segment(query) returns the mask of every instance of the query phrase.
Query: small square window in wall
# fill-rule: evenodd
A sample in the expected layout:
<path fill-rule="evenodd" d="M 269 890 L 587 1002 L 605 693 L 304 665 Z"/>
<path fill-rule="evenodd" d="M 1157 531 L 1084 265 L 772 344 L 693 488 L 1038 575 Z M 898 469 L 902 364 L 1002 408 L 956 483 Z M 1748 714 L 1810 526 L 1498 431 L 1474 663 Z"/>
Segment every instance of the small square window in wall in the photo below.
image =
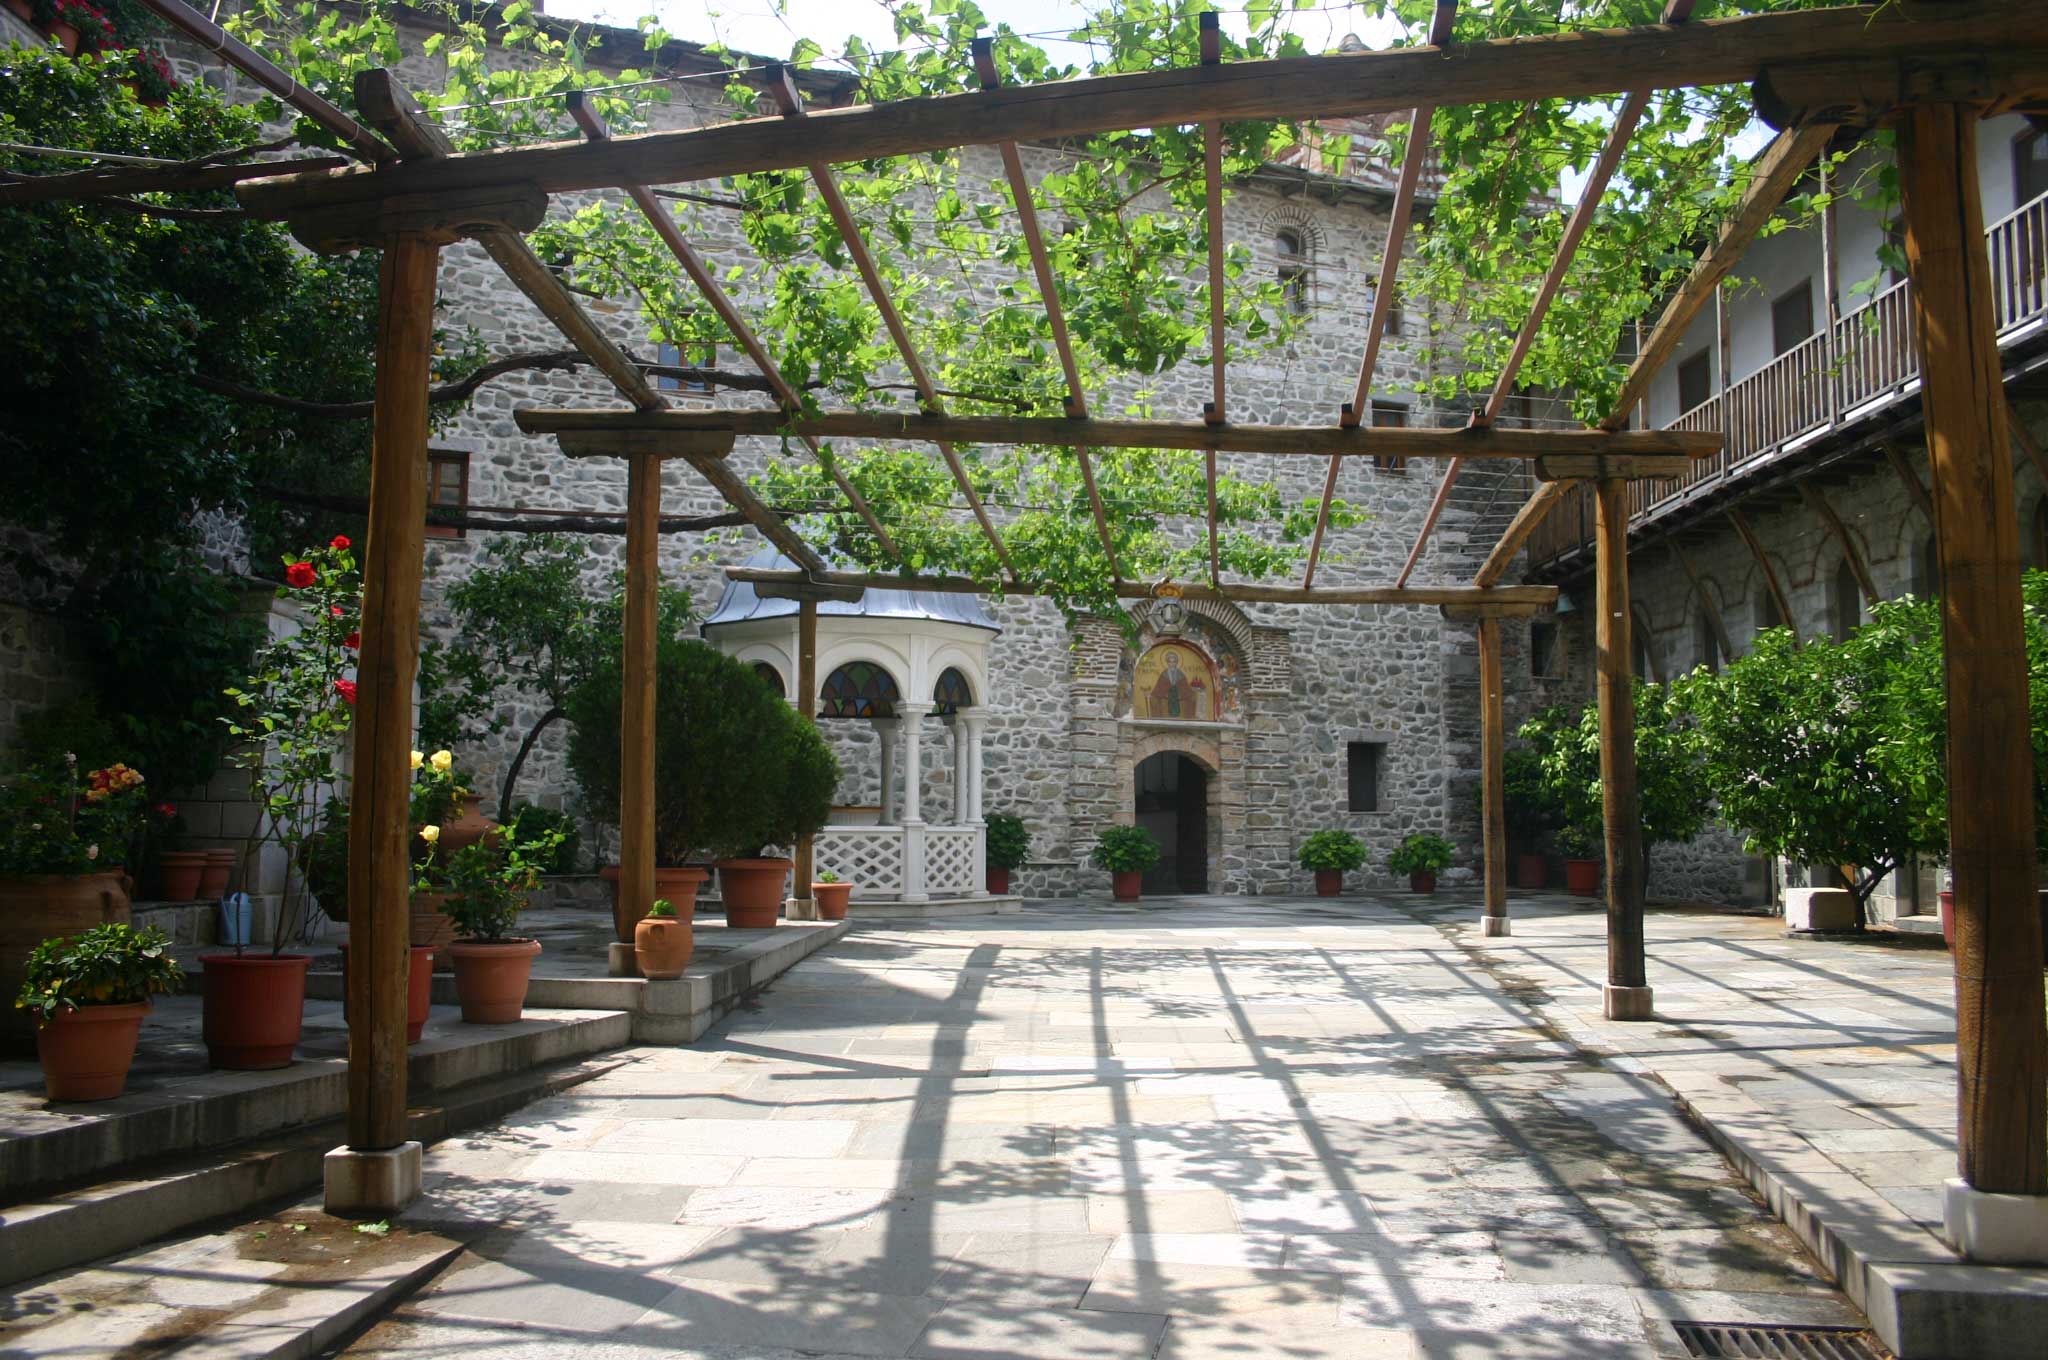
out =
<path fill-rule="evenodd" d="M 1374 401 L 1371 405 L 1372 426 L 1376 428 L 1405 428 L 1408 424 L 1408 409 L 1402 405 L 1388 402 Z M 1406 458 L 1398 456 L 1375 454 L 1373 458 L 1375 467 L 1390 472 L 1406 472 Z"/>
<path fill-rule="evenodd" d="M 1349 742 L 1346 747 L 1347 763 L 1347 807 L 1350 812 L 1374 812 L 1379 810 L 1379 785 L 1386 747 L 1384 743 L 1366 742 Z"/>
<path fill-rule="evenodd" d="M 433 508 L 461 511 L 467 508 L 467 487 L 469 468 L 469 454 L 461 452 L 430 451 L 428 459 L 428 505 Z M 452 526 L 435 524 L 430 521 L 425 531 L 428 537 L 459 538 L 464 536 L 464 530 Z"/>
<path fill-rule="evenodd" d="M 1554 622 L 1534 621 L 1531 626 L 1530 649 L 1531 675 L 1536 678 L 1557 678 L 1561 673 L 1558 625 Z"/>

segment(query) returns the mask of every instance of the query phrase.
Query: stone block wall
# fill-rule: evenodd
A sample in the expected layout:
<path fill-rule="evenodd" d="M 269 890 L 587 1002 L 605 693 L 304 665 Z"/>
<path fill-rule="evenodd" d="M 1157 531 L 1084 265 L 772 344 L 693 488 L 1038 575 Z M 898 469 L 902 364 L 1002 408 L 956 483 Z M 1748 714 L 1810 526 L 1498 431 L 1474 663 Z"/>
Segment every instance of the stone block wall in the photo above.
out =
<path fill-rule="evenodd" d="M 74 696 L 88 684 L 89 669 L 69 625 L 54 615 L 20 604 L 0 601 L 0 762 L 9 758 L 25 716 Z"/>

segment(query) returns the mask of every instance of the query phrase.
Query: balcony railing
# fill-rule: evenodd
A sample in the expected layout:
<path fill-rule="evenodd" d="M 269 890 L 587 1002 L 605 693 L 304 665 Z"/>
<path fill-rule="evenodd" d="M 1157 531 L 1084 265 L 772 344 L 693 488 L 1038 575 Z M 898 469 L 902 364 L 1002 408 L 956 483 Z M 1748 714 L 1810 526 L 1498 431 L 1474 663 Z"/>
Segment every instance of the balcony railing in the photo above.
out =
<path fill-rule="evenodd" d="M 1682 478 L 1629 483 L 1628 502 L 1632 519 L 1654 516 L 1694 499 L 1768 461 L 1799 440 L 1842 425 L 1910 392 L 1918 379 L 1918 354 L 1912 331 L 1910 284 L 1899 282 L 1754 373 L 1680 416 L 1669 429 L 1722 431 L 1727 438 L 1721 453 L 1696 462 Z M 1997 328 L 2003 345 L 2048 314 L 2048 197 L 2043 195 L 1987 228 Z M 1565 495 L 1530 539 L 1531 566 L 1548 562 L 1590 544 L 1594 526 L 1592 487 L 1581 483 Z"/>

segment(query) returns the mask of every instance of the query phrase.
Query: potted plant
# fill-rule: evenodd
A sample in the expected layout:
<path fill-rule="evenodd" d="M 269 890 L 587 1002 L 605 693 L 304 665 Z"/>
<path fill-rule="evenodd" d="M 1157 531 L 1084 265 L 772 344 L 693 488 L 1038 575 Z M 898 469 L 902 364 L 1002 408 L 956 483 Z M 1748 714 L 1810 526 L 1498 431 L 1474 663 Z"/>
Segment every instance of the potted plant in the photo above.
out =
<path fill-rule="evenodd" d="M 1114 899 L 1121 902 L 1137 901 L 1141 894 L 1143 873 L 1157 863 L 1161 854 L 1159 845 L 1149 831 L 1133 826 L 1111 825 L 1100 830 L 1090 856 L 1093 865 L 1112 874 Z"/>
<path fill-rule="evenodd" d="M 842 881 L 835 873 L 828 870 L 819 872 L 811 886 L 813 897 L 818 905 L 820 917 L 826 920 L 842 920 L 847 916 L 853 884 Z"/>
<path fill-rule="evenodd" d="M 678 920 L 675 905 L 666 898 L 655 900 L 635 928 L 634 948 L 636 967 L 641 977 L 648 981 L 679 978 L 693 955 L 694 939 L 690 926 Z"/>
<path fill-rule="evenodd" d="M 121 873 L 111 865 L 118 847 L 125 846 L 133 836 L 141 800 L 140 782 L 101 794 L 79 778 L 76 757 L 67 755 L 21 771 L 0 786 L 0 990 L 10 994 L 20 989 L 29 957 L 44 940 L 79 935 L 100 924 L 129 922 L 129 899 Z M 1 1035 L 7 1049 L 25 1054 L 34 1045 L 33 1028 L 27 1016 L 9 1012 Z"/>
<path fill-rule="evenodd" d="M 839 776 L 837 763 L 815 727 L 760 681 L 750 667 L 699 642 L 668 637 L 657 650 L 655 732 L 657 893 L 675 902 L 679 919 L 686 922 L 704 871 L 689 866 L 704 859 L 717 859 L 728 926 L 772 927 L 779 917 L 790 860 L 762 854 L 763 847 L 788 845 L 823 826 Z M 621 665 L 616 654 L 603 662 L 569 695 L 569 762 L 588 807 L 619 807 Z M 615 928 L 621 941 L 632 941 L 636 925 L 615 897 Z"/>
<path fill-rule="evenodd" d="M 1006 812 L 990 812 L 985 817 L 986 888 L 991 895 L 1001 896 L 1010 893 L 1010 875 L 1027 861 L 1030 849 L 1030 835 L 1021 817 Z"/>
<path fill-rule="evenodd" d="M 581 833 L 574 818 L 567 812 L 546 808 L 530 803 L 519 803 L 507 827 L 509 834 L 520 841 L 535 842 L 551 831 L 560 833 L 560 843 L 541 866 L 544 875 L 563 875 L 575 873 L 581 846 Z"/>
<path fill-rule="evenodd" d="M 1343 873 L 1363 867 L 1368 857 L 1366 846 L 1357 836 L 1347 830 L 1322 830 L 1313 833 L 1305 840 L 1298 853 L 1298 863 L 1314 872 L 1317 893 L 1321 896 L 1335 896 L 1341 891 Z"/>
<path fill-rule="evenodd" d="M 441 909 L 454 923 L 457 937 L 449 947 L 457 994 L 465 1024 L 507 1024 L 520 1019 L 535 957 L 542 951 L 538 940 L 511 935 L 527 895 L 540 881 L 539 864 L 557 845 L 551 838 L 531 844 L 500 838 L 459 849 L 447 862 L 448 895 Z"/>
<path fill-rule="evenodd" d="M 1408 875 L 1411 890 L 1418 893 L 1434 893 L 1437 873 L 1450 865 L 1455 855 L 1455 847 L 1451 842 L 1432 833 L 1409 833 L 1388 857 L 1388 867 L 1394 873 Z"/>
<path fill-rule="evenodd" d="M 1576 896 L 1597 896 L 1600 889 L 1602 863 L 1599 855 L 1604 832 L 1578 823 L 1567 823 L 1554 834 L 1556 843 L 1565 860 L 1567 891 Z"/>
<path fill-rule="evenodd" d="M 328 545 L 285 560 L 284 583 L 277 593 L 300 614 L 300 628 L 260 649 L 246 685 L 226 691 L 239 711 L 224 721 L 239 744 L 228 760 L 245 771 L 260 815 L 243 856 L 265 841 L 280 846 L 289 865 L 303 865 L 322 826 L 328 802 L 348 785 L 338 759 L 352 728 L 361 593 L 349 538 L 337 535 Z M 301 1033 L 308 954 L 284 950 L 287 942 L 300 938 L 312 921 L 312 895 L 304 873 L 288 874 L 271 922 L 267 951 L 236 944 L 233 951 L 200 955 L 205 978 L 203 1025 L 210 1063 L 220 1068 L 255 1070 L 288 1066 Z"/>
<path fill-rule="evenodd" d="M 1556 824 L 1559 810 L 1557 800 L 1543 776 L 1541 756 L 1528 746 L 1515 746 L 1503 753 L 1503 783 L 1506 838 L 1515 855 L 1515 887 L 1527 890 L 1542 890 L 1547 884 L 1548 861 L 1541 848 L 1545 837 Z"/>
<path fill-rule="evenodd" d="M 154 927 L 137 930 L 123 922 L 97 925 L 74 937 L 46 940 L 30 955 L 16 1006 L 29 1012 L 37 1024 L 37 1044 L 49 1099 L 54 1102 L 106 1100 L 122 1094 L 135 1053 L 140 1027 L 150 1007 L 151 994 L 174 992 L 183 980 L 166 936 Z"/>

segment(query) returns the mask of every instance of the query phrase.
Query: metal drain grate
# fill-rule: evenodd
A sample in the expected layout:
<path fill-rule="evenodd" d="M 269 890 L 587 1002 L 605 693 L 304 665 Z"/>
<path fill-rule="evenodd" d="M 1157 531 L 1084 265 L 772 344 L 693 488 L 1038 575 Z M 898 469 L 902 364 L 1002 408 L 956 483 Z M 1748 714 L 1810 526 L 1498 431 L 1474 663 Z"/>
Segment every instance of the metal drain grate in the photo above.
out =
<path fill-rule="evenodd" d="M 1855 1327 L 1760 1324 L 1716 1324 L 1674 1321 L 1673 1326 L 1690 1356 L 1705 1360 L 1881 1360 L 1882 1353 L 1869 1342 L 1867 1331 Z"/>

